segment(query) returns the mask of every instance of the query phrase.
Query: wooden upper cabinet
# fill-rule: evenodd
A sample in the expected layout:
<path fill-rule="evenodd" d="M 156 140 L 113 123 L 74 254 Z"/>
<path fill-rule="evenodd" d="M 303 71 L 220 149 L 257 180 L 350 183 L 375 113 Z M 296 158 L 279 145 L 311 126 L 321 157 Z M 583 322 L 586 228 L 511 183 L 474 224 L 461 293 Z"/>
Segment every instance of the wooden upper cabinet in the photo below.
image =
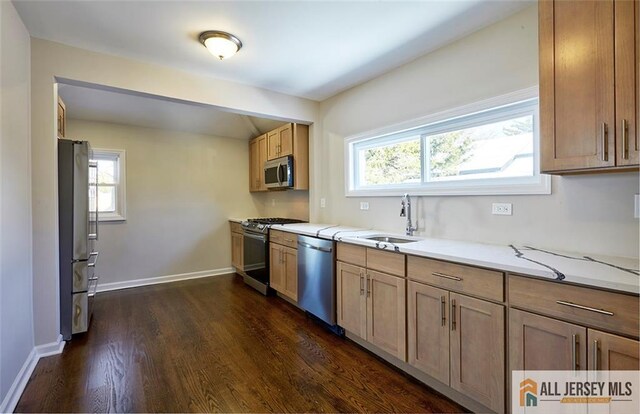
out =
<path fill-rule="evenodd" d="M 279 157 L 279 144 L 280 146 L 279 137 L 279 133 L 277 129 L 267 133 L 267 160 L 271 160 Z"/>
<path fill-rule="evenodd" d="M 578 0 L 544 0 L 539 2 L 540 115 L 541 171 L 549 173 L 563 173 L 601 171 L 616 167 L 627 169 L 638 166 L 638 136 L 637 125 L 638 109 L 637 16 L 638 0 L 607 0 L 587 2 Z"/>
<path fill-rule="evenodd" d="M 58 97 L 57 116 L 57 132 L 58 138 L 65 138 L 66 130 L 66 107 L 64 103 L 60 97 Z"/>
<path fill-rule="evenodd" d="M 278 129 L 279 151 L 279 157 L 293 154 L 293 124 L 286 124 Z"/>
<path fill-rule="evenodd" d="M 639 133 L 638 122 L 640 122 L 640 7 L 639 1 L 617 0 L 614 7 L 615 11 L 615 72 L 616 88 L 615 92 L 616 130 L 617 143 L 616 157 L 617 165 L 626 166 L 638 165 L 640 161 L 639 152 Z"/>
<path fill-rule="evenodd" d="M 267 159 L 267 136 L 265 134 L 250 141 L 249 146 L 250 185 L 249 187 L 251 192 L 266 191 L 267 190 L 264 180 L 264 165 Z"/>
<path fill-rule="evenodd" d="M 638 341 L 595 330 L 589 329 L 587 334 L 588 338 L 589 360 L 588 364 L 590 370 L 640 370 L 640 347 Z"/>

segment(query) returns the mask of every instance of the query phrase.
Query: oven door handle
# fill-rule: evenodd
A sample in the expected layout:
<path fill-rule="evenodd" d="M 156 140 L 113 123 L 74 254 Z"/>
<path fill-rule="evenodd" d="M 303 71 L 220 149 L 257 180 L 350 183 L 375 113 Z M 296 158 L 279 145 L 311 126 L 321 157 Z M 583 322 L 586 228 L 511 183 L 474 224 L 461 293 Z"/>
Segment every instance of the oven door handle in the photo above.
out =
<path fill-rule="evenodd" d="M 244 231 L 243 236 L 246 237 L 264 242 L 266 243 L 266 237 L 263 235 L 256 235 L 249 233 L 245 232 Z"/>

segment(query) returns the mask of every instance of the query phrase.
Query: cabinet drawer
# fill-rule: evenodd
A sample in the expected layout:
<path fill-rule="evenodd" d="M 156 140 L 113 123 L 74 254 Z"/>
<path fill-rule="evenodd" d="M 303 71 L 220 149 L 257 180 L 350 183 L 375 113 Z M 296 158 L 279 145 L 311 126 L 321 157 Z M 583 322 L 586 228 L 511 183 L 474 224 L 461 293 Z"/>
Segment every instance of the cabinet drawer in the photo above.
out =
<path fill-rule="evenodd" d="M 244 232 L 242 230 L 241 224 L 236 222 L 230 222 L 230 224 L 231 232 L 240 233 Z"/>
<path fill-rule="evenodd" d="M 556 317 L 570 321 L 632 336 L 638 337 L 640 305 L 640 297 L 616 293 L 558 283 L 511 275 L 509 279 L 509 298 L 511 306 L 527 309 L 543 314 Z"/>
<path fill-rule="evenodd" d="M 292 233 L 275 230 L 269 230 L 269 238 L 270 242 L 279 244 L 293 248 L 297 250 L 297 235 Z"/>
<path fill-rule="evenodd" d="M 400 253 L 396 253 L 367 248 L 366 259 L 366 268 L 375 270 L 402 277 L 405 277 L 405 255 Z"/>
<path fill-rule="evenodd" d="M 353 264 L 357 266 L 364 267 L 366 266 L 366 248 L 363 247 L 345 243 L 337 243 L 337 260 L 343 262 Z"/>
<path fill-rule="evenodd" d="M 476 296 L 498 301 L 504 301 L 504 275 L 500 272 L 419 257 L 409 256 L 407 260 L 407 276 L 412 279 L 447 289 L 448 290 L 461 292 Z"/>

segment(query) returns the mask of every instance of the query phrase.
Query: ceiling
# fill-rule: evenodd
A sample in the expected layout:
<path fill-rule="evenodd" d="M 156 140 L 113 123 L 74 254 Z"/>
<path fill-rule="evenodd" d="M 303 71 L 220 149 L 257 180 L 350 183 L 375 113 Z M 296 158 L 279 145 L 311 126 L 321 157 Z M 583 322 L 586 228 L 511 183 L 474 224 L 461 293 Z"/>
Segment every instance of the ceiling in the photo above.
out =
<path fill-rule="evenodd" d="M 58 92 L 65 104 L 67 118 L 130 125 L 150 128 L 174 130 L 229 138 L 248 139 L 280 127 L 284 122 L 227 112 L 210 106 L 137 95 L 102 89 L 97 89 L 63 84 L 59 84 Z"/>
<path fill-rule="evenodd" d="M 527 0 L 350 1 L 54 1 L 12 0 L 32 36 L 82 48 L 177 68 L 183 70 L 321 101 L 339 92 L 371 79 L 535 3 Z M 245 44 L 238 54 L 225 61 L 217 61 L 197 40 L 199 33 L 206 30 L 221 30 L 233 33 Z"/>

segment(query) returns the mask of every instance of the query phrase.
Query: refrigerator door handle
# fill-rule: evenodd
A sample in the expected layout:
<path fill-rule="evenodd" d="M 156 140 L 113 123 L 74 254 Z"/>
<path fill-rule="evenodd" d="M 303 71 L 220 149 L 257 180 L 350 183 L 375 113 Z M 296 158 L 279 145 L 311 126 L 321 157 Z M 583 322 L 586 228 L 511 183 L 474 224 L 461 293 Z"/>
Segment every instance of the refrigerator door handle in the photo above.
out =
<path fill-rule="evenodd" d="M 90 252 L 89 258 L 94 257 L 96 258 L 86 266 L 90 267 L 95 267 L 96 264 L 98 259 L 99 253 L 100 252 L 95 251 L 91 253 Z"/>

